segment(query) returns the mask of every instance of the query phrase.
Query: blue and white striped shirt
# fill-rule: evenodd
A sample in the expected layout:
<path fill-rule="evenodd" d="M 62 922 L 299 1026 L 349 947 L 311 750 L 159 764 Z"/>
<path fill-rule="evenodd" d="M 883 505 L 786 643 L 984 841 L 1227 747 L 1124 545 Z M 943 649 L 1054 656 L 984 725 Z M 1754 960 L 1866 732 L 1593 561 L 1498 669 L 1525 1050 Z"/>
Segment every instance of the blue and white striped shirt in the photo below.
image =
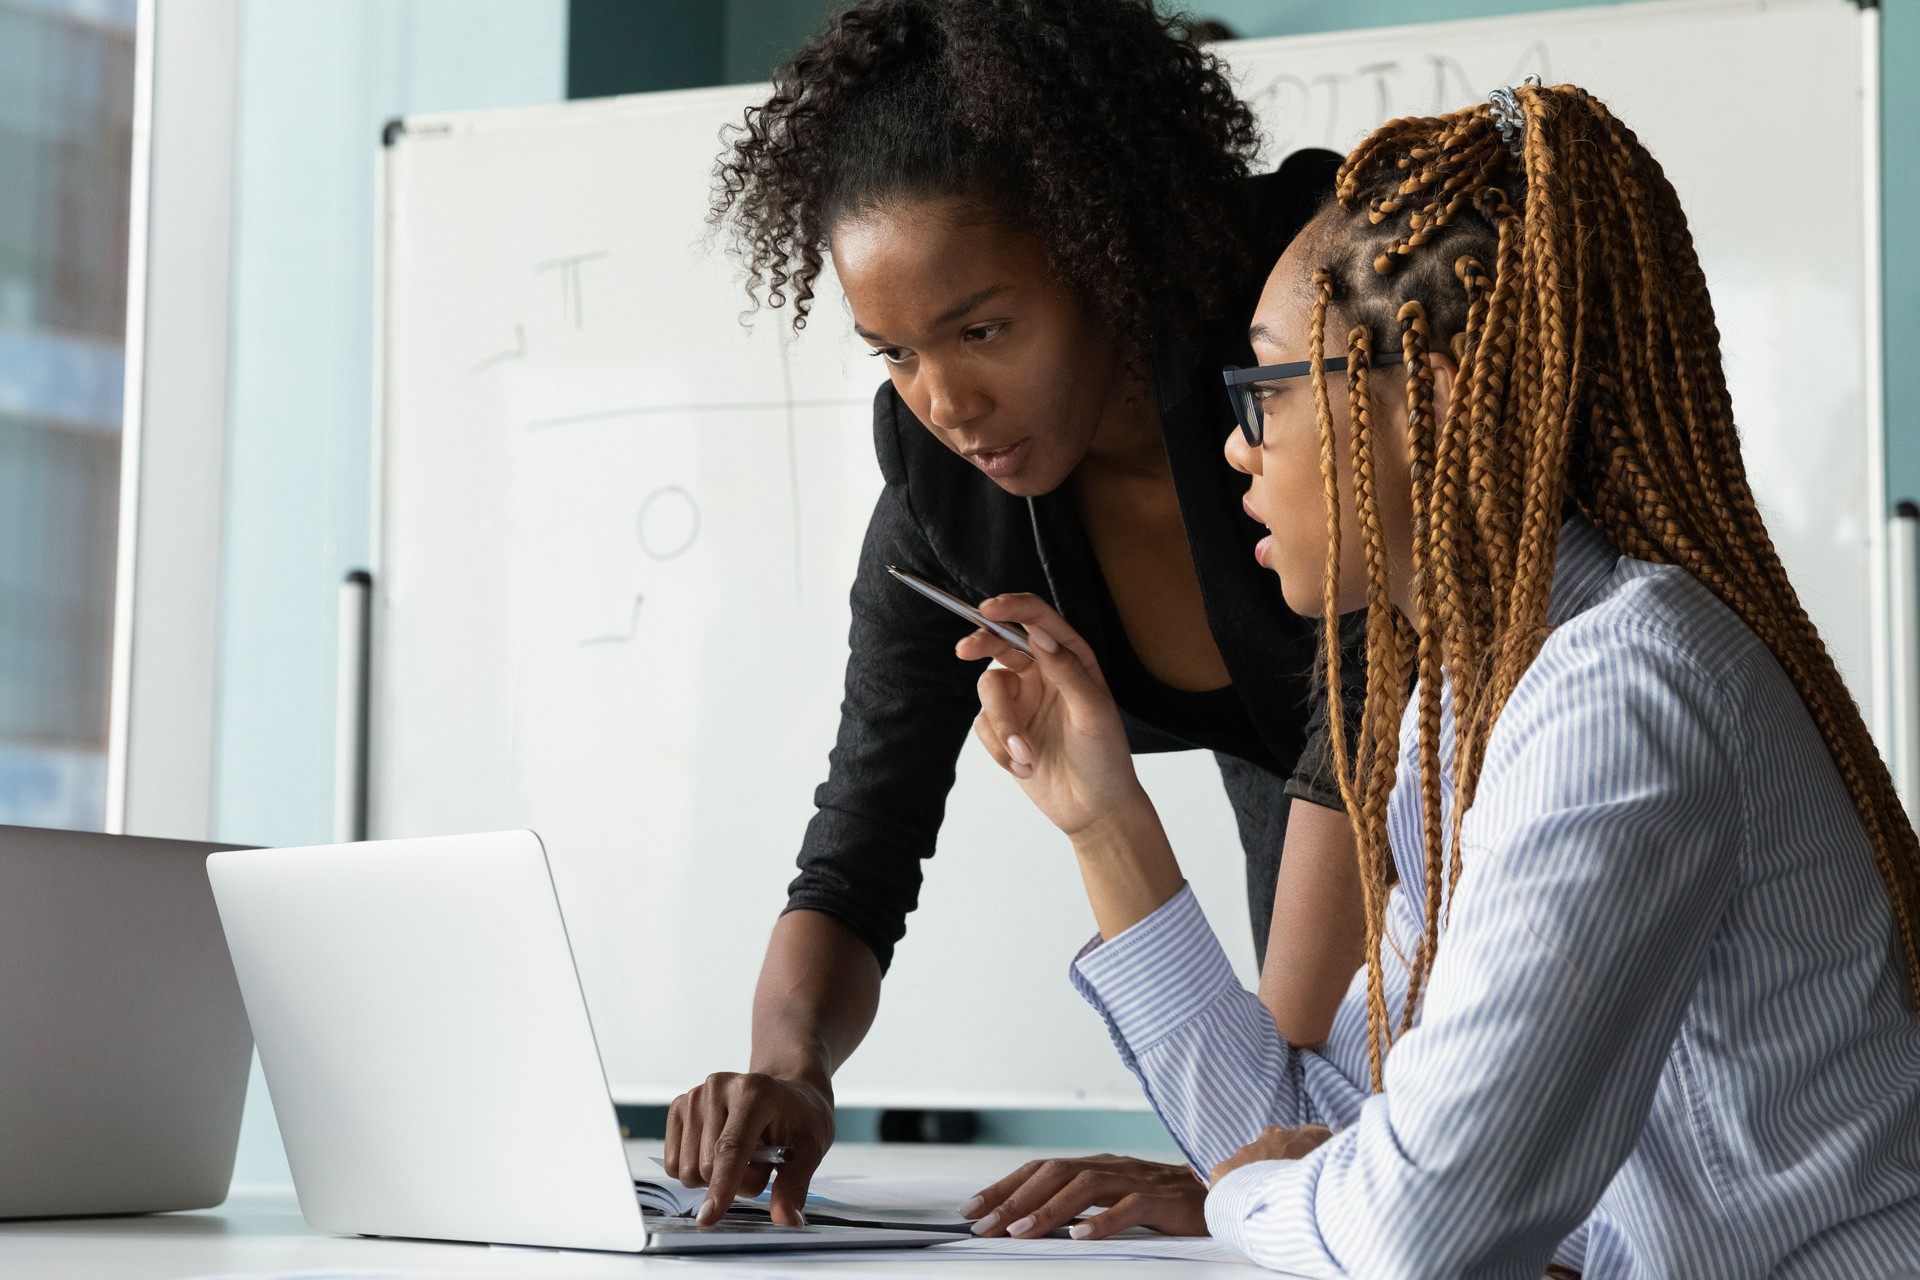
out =
<path fill-rule="evenodd" d="M 1322 1047 L 1290 1049 L 1257 998 L 1240 987 L 1189 890 L 1114 939 L 1082 951 L 1072 973 L 1195 1168 L 1205 1175 L 1270 1125 L 1327 1124 L 1336 1136 L 1302 1159 L 1245 1165 L 1211 1189 L 1206 1216 L 1215 1235 L 1266 1266 L 1310 1276 L 1538 1278 L 1551 1257 L 1594 1280 L 1784 1276 L 1857 1280 L 1920 1267 L 1920 1041 L 1882 883 L 1836 768 L 1792 684 L 1756 635 L 1686 572 L 1619 557 L 1591 526 L 1571 520 L 1562 531 L 1548 640 L 1498 720 L 1462 836 L 1465 864 L 1417 1022 L 1387 1056 L 1382 1095 L 1368 1089 L 1364 971 L 1356 975 Z M 1420 937 L 1424 867 L 1411 706 L 1388 823 L 1401 883 L 1389 901 L 1388 1006 L 1397 1020 Z M 1451 720 L 1443 727 L 1443 774 L 1450 776 Z"/>

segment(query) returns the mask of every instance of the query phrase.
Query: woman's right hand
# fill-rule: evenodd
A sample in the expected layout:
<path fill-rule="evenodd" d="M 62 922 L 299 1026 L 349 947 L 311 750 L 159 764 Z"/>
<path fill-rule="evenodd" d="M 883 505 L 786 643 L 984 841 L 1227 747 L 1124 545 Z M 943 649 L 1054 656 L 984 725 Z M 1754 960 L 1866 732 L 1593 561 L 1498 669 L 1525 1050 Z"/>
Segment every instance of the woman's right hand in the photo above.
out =
<path fill-rule="evenodd" d="M 1132 1227 L 1145 1227 L 1168 1235 L 1203 1236 L 1209 1234 L 1204 1207 L 1207 1188 L 1190 1167 L 1108 1155 L 1073 1159 L 1053 1159 L 1029 1162 L 980 1192 L 960 1208 L 961 1217 L 975 1220 L 974 1235 L 1040 1238 L 1063 1226 L 1074 1239 L 1104 1239 Z M 1101 1211 L 1082 1218 L 1093 1208 Z"/>
<path fill-rule="evenodd" d="M 1011 594 L 983 601 L 981 612 L 993 621 L 1017 623 L 1028 632 L 1031 657 L 982 629 L 962 639 L 955 652 L 964 659 L 995 658 L 1001 664 L 982 673 L 978 687 L 982 710 L 975 723 L 975 735 L 994 759 L 1013 776 L 1050 821 L 1072 838 L 1143 797 L 1119 712 L 1089 645 L 1049 604 L 1032 594 Z"/>
<path fill-rule="evenodd" d="M 690 1187 L 708 1186 L 710 1194 L 697 1215 L 703 1225 L 717 1221 L 737 1196 L 757 1197 L 772 1179 L 770 1210 L 774 1222 L 790 1226 L 805 1225 L 804 1208 L 812 1176 L 834 1139 L 834 1106 L 829 1086 L 760 1073 L 717 1073 L 673 1101 L 668 1114 L 664 1160 L 665 1172 Z M 786 1162 L 777 1166 L 751 1163 L 752 1154 L 758 1145 L 786 1146 L 789 1150 Z"/>
<path fill-rule="evenodd" d="M 1118 709 L 1088 645 L 1047 603 L 1032 595 L 1008 595 L 987 600 L 980 609 L 991 621 L 1021 623 L 1029 635 L 1032 657 L 976 633 L 959 642 L 959 657 L 998 657 L 1004 666 L 987 669 L 978 682 L 982 711 L 975 723 L 975 734 L 996 761 L 1017 779 L 1029 798 L 1072 842 L 1100 934 L 1109 940 L 1157 910 L 1179 892 L 1184 881 L 1156 812 L 1138 779 Z"/>

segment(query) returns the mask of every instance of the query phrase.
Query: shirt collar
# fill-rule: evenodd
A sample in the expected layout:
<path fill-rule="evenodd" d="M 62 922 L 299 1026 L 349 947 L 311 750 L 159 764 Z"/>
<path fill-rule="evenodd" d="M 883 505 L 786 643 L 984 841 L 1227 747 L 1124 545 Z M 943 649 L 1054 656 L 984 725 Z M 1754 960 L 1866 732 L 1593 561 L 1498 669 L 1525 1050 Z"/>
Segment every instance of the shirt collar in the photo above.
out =
<path fill-rule="evenodd" d="M 1169 414 L 1192 395 L 1198 381 L 1205 374 L 1196 366 L 1199 358 L 1189 343 L 1163 330 L 1156 333 L 1149 361 L 1149 370 L 1158 409 L 1163 416 Z"/>
<path fill-rule="evenodd" d="M 1621 557 L 1601 533 L 1583 518 L 1574 515 L 1561 525 L 1548 611 L 1548 624 L 1557 626 L 1586 609 L 1612 574 Z"/>

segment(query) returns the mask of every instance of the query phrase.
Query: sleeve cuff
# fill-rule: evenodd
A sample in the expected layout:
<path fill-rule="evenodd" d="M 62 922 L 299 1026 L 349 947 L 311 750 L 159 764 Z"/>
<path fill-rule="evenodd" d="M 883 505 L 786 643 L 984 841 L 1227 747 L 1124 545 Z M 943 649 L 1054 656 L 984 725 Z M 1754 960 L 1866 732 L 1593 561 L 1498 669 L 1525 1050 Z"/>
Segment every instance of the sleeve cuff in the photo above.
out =
<path fill-rule="evenodd" d="M 1248 1220 L 1262 1214 L 1272 1195 L 1273 1183 L 1299 1164 L 1295 1161 L 1263 1161 L 1241 1166 L 1211 1186 L 1205 1202 L 1205 1216 L 1209 1231 L 1217 1240 L 1243 1254 L 1249 1253 Z"/>
<path fill-rule="evenodd" d="M 1345 804 L 1336 788 L 1316 782 L 1309 782 L 1297 774 L 1288 779 L 1283 786 L 1283 792 L 1290 799 L 1297 799 L 1345 814 Z"/>
<path fill-rule="evenodd" d="M 1118 1040 L 1135 1054 L 1147 1049 L 1199 1013 L 1224 992 L 1241 990 L 1239 982 L 1189 886 L 1185 886 L 1151 915 L 1104 943 L 1097 938 L 1078 954 L 1071 971 L 1076 988 L 1110 1023 Z"/>

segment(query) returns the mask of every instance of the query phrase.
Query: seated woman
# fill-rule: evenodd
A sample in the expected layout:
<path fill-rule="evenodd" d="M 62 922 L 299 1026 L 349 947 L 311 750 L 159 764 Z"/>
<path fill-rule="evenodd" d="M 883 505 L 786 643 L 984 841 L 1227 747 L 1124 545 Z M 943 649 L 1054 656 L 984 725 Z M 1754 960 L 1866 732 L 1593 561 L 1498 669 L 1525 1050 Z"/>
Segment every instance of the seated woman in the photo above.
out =
<path fill-rule="evenodd" d="M 1251 480 L 1247 508 L 1272 529 L 1259 552 L 1301 614 L 1368 610 L 1367 689 L 1353 766 L 1341 770 L 1366 896 L 1368 950 L 1324 1045 L 1292 1048 L 1230 972 L 1135 777 L 1103 678 L 1080 638 L 1033 597 L 999 597 L 986 613 L 1031 628 L 1032 662 L 975 635 L 964 648 L 1005 661 L 982 677 L 978 737 L 1074 844 L 1100 932 L 1073 972 L 1196 1170 L 1213 1172 L 1205 1214 L 1214 1233 L 1264 1265 L 1313 1276 L 1539 1276 L 1551 1263 L 1595 1277 L 1883 1277 L 1920 1260 L 1920 849 L 1860 715 L 1781 567 L 1744 476 L 1707 291 L 1674 190 L 1631 132 L 1581 89 L 1527 87 L 1466 112 L 1388 124 L 1347 158 L 1333 203 L 1291 245 L 1270 277 L 1250 332 L 1264 368 L 1239 378 L 1241 425 L 1228 456 Z"/>

